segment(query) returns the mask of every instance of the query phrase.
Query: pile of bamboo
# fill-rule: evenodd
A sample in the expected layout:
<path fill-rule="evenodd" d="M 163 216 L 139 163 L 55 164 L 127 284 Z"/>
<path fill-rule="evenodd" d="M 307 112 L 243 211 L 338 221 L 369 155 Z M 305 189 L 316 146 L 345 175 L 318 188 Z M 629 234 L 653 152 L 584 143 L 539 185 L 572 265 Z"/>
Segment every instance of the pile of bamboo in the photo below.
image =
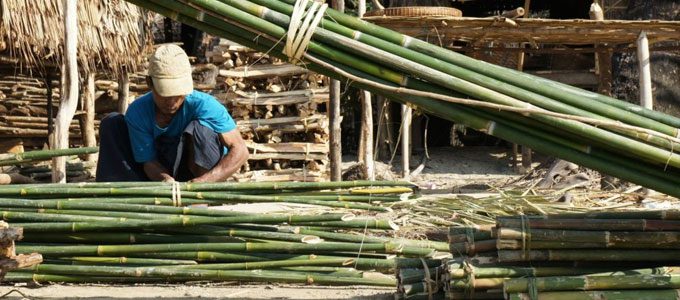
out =
<path fill-rule="evenodd" d="M 37 182 L 51 182 L 52 173 L 51 166 L 40 163 L 54 157 L 82 155 L 90 154 L 98 152 L 98 147 L 85 147 L 83 148 L 75 148 L 51 150 L 42 150 L 14 153 L 8 153 L 0 154 L 0 185 L 32 183 Z M 71 162 L 67 164 L 67 178 L 71 181 L 86 181 L 92 177 L 92 170 L 96 167 L 93 162 L 82 161 L 78 158 L 74 158 Z"/>
<path fill-rule="evenodd" d="M 402 193 L 412 190 L 412 185 L 404 182 L 272 183 L 167 184 L 151 182 L 129 183 L 109 183 L 30 185 L 0 187 L 0 212 L 4 220 L 12 220 L 12 226 L 23 227 L 24 237 L 17 247 L 19 253 L 39 252 L 46 258 L 44 264 L 7 274 L 6 281 L 121 282 L 177 282 L 203 280 L 216 281 L 224 280 L 356 285 L 397 286 L 393 274 L 397 268 L 413 268 L 423 265 L 440 266 L 448 243 L 391 237 L 399 227 L 391 221 L 370 212 L 389 210 L 386 206 L 402 197 Z M 297 205 L 291 212 L 249 213 L 234 210 L 238 207 L 223 204 L 263 203 Z M 312 210 L 301 209 L 300 205 L 317 206 Z M 360 218 L 350 212 L 364 214 Z M 338 208 L 331 211 L 322 207 Z"/>
<path fill-rule="evenodd" d="M 411 280 L 399 287 L 404 299 L 429 297 L 430 293 L 451 299 L 606 299 L 614 295 L 626 299 L 679 299 L 680 282 L 677 269 L 680 259 L 677 255 L 680 220 L 680 211 L 662 211 L 630 211 L 567 213 L 537 216 L 509 216 L 497 217 L 495 226 L 481 226 L 451 227 L 448 236 L 450 251 L 454 258 L 444 263 L 442 267 L 425 272 L 410 272 Z M 414 289 L 413 282 L 417 276 L 420 280 Z"/>
<path fill-rule="evenodd" d="M 215 89 L 211 92 L 225 105 L 236 122 L 250 152 L 249 160 L 240 173 L 235 176 L 240 181 L 328 181 L 328 121 L 324 111 L 328 100 L 328 86 L 325 77 L 309 71 L 305 68 L 286 63 L 277 58 L 248 48 L 224 39 L 218 39 L 217 43 L 206 53 L 206 57 L 216 71 Z"/>
<path fill-rule="evenodd" d="M 671 195 L 680 196 L 680 155 L 673 152 L 680 144 L 678 138 L 680 119 L 608 97 L 480 61 L 357 19 L 329 8 L 301 58 L 306 68 L 340 80 L 348 79 L 356 86 L 400 102 L 418 106 L 426 112 L 531 148 L 653 189 Z M 243 45 L 287 59 L 282 53 L 289 30 L 296 0 L 254 0 L 246 1 L 224 0 L 186 0 L 170 2 L 154 0 L 127 0 L 133 3 L 173 18 L 215 35 L 227 38 Z"/>

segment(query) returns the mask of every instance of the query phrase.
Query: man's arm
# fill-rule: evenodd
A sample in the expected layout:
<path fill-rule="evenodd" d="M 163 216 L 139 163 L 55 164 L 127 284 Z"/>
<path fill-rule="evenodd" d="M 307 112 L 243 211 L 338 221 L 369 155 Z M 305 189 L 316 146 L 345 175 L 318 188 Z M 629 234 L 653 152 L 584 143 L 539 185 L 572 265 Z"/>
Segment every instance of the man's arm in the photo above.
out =
<path fill-rule="evenodd" d="M 227 155 L 222 157 L 221 159 L 215 167 L 204 174 L 190 181 L 193 182 L 217 182 L 224 181 L 237 171 L 247 161 L 249 154 L 245 143 L 243 140 L 239 131 L 236 129 L 225 133 L 219 134 L 220 138 L 222 144 L 229 149 Z"/>
<path fill-rule="evenodd" d="M 145 173 L 152 181 L 173 182 L 175 181 L 170 173 L 162 164 L 155 160 L 153 160 L 143 164 L 143 169 Z"/>

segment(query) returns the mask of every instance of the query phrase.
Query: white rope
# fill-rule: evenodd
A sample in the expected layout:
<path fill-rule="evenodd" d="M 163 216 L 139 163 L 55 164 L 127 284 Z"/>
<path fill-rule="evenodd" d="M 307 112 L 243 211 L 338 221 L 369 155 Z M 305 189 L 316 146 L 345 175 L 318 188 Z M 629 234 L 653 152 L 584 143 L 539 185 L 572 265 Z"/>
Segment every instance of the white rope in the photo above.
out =
<path fill-rule="evenodd" d="M 178 207 L 182 206 L 181 199 L 181 190 L 180 183 L 178 182 L 173 182 L 172 185 L 172 198 L 173 206 Z"/>
<path fill-rule="evenodd" d="M 286 42 L 283 53 L 288 56 L 291 63 L 298 63 L 304 54 L 318 25 L 322 19 L 329 4 L 312 1 L 312 4 L 307 11 L 308 4 L 310 0 L 297 0 L 292 14 L 288 30 Z"/>

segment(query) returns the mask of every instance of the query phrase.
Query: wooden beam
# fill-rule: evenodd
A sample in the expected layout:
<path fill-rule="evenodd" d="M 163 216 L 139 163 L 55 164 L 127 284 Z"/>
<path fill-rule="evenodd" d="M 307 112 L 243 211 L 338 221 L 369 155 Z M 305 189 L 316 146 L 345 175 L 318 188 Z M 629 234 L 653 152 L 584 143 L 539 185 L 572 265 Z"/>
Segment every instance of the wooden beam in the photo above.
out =
<path fill-rule="evenodd" d="M 63 0 L 64 10 L 64 31 L 65 36 L 64 41 L 64 61 L 62 69 L 64 81 L 62 84 L 61 94 L 62 98 L 60 102 L 59 109 L 55 124 L 55 134 L 52 139 L 52 149 L 64 149 L 69 148 L 69 127 L 75 113 L 78 102 L 78 80 L 77 57 L 77 40 L 78 36 L 77 17 L 77 0 Z M 66 183 L 66 157 L 55 157 L 52 161 L 52 181 L 56 183 Z"/>

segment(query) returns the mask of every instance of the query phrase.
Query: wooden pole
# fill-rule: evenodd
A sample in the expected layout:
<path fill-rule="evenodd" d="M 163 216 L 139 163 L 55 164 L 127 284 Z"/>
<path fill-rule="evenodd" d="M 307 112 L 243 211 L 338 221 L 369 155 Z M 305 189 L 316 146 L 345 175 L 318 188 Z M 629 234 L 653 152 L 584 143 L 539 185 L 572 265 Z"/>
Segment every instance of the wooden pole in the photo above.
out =
<path fill-rule="evenodd" d="M 53 133 L 54 128 L 53 123 L 54 123 L 53 112 L 53 103 L 52 78 L 52 74 L 49 70 L 46 75 L 47 105 L 47 115 L 48 133 L 48 137 L 51 137 Z"/>
<path fill-rule="evenodd" d="M 329 135 L 330 151 L 330 166 L 331 172 L 330 177 L 331 181 L 342 181 L 342 158 L 341 135 L 341 121 L 342 121 L 340 105 L 341 88 L 340 81 L 332 79 L 330 83 L 329 99 L 330 97 L 329 113 L 330 131 Z M 335 9 L 344 12 L 344 0 L 333 0 L 332 4 Z"/>
<path fill-rule="evenodd" d="M 96 90 L 95 85 L 95 73 L 91 72 L 87 74 L 85 89 L 83 96 L 83 110 L 86 112 L 80 116 L 80 125 L 83 142 L 84 147 L 96 147 L 97 143 L 95 129 L 95 94 Z M 97 152 L 92 154 L 85 154 L 85 161 L 96 161 L 98 157 Z"/>
<path fill-rule="evenodd" d="M 130 88 L 129 75 L 126 68 L 123 68 L 120 75 L 118 87 L 118 112 L 124 115 L 129 105 L 128 101 Z"/>
<path fill-rule="evenodd" d="M 640 102 L 642 106 L 648 109 L 653 109 L 653 101 L 651 77 L 650 59 L 649 50 L 649 42 L 646 33 L 642 30 L 637 41 L 637 51 L 640 73 L 639 77 L 640 89 Z"/>
<path fill-rule="evenodd" d="M 522 146 L 522 173 L 527 173 L 531 169 L 532 163 L 532 150 L 526 146 Z M 517 69 L 522 72 L 523 70 L 525 59 L 525 52 L 521 51 L 523 52 L 519 52 L 518 57 Z M 525 13 L 521 18 L 525 18 L 528 16 L 530 8 L 530 0 L 525 0 L 524 9 Z M 522 48 L 524 48 L 524 44 L 522 44 Z"/>
<path fill-rule="evenodd" d="M 63 0 L 65 10 L 64 13 L 64 54 L 62 70 L 64 81 L 62 84 L 61 97 L 58 114 L 55 121 L 55 134 L 52 140 L 52 149 L 64 149 L 69 148 L 69 128 L 77 107 L 78 101 L 78 80 L 77 57 L 77 40 L 78 36 L 77 17 L 77 0 Z M 53 157 L 52 178 L 52 182 L 62 183 L 66 182 L 66 157 Z"/>
<path fill-rule="evenodd" d="M 402 137 L 401 141 L 402 157 L 402 164 L 403 170 L 402 175 L 404 179 L 408 180 L 410 175 L 410 157 L 411 153 L 410 144 L 410 136 L 412 116 L 412 108 L 407 105 L 402 105 Z"/>
<path fill-rule="evenodd" d="M 362 114 L 361 133 L 360 145 L 362 146 L 360 153 L 364 155 L 358 159 L 363 161 L 366 167 L 367 175 L 369 180 L 374 180 L 375 178 L 374 164 L 373 125 L 373 118 L 372 99 L 371 94 L 367 91 L 361 91 Z M 366 0 L 359 0 L 358 5 L 358 14 L 359 18 L 363 17 L 366 11 Z"/>

